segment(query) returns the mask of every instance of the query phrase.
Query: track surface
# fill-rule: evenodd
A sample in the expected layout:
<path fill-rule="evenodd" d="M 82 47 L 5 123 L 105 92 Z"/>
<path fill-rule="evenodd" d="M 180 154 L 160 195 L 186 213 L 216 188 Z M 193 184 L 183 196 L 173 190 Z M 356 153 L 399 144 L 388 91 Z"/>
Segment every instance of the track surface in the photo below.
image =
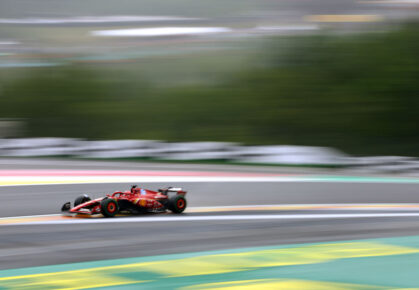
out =
<path fill-rule="evenodd" d="M 251 220 L 223 221 L 187 221 L 177 222 L 89 224 L 53 225 L 16 225 L 0 227 L 0 269 L 7 269 L 23 267 L 117 258 L 149 256 L 154 255 L 282 244 L 412 235 L 419 233 L 419 217 L 414 217 L 391 218 L 363 218 L 347 219 L 343 218 L 323 219 Z M 276 204 L 349 203 L 419 203 L 419 185 L 415 184 L 323 183 L 194 183 L 170 184 L 174 186 L 182 186 L 188 189 L 189 207 L 206 206 Z M 0 187 L 0 217 L 48 214 L 58 213 L 60 206 L 66 201 L 73 200 L 79 193 L 88 193 L 97 198 L 104 193 L 127 188 L 129 184 L 79 184 L 75 185 L 47 185 L 8 187 Z M 311 211 L 228 212 L 223 214 L 239 215 L 248 214 L 299 214 L 356 213 L 360 211 L 317 210 Z M 220 215 L 216 213 L 186 213 L 185 216 L 193 216 Z M 168 185 L 150 183 L 141 185 L 150 189 Z M 372 211 L 366 209 L 363 213 Z"/>

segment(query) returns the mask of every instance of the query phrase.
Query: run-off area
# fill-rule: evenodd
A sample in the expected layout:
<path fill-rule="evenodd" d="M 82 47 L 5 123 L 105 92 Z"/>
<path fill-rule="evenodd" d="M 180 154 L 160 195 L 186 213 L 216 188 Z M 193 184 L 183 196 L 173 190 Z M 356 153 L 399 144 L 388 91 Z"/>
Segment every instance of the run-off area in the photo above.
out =
<path fill-rule="evenodd" d="M 383 184 L 378 183 L 276 182 L 215 182 L 165 183 L 140 183 L 145 188 L 156 189 L 167 185 L 186 188 L 189 207 L 185 214 L 179 215 L 172 214 L 120 217 L 113 219 L 70 219 L 78 222 L 67 224 L 15 225 L 1 226 L 0 249 L 0 269 L 11 269 L 47 265 L 97 261 L 96 267 L 108 266 L 108 259 L 121 259 L 137 257 L 148 259 L 162 255 L 196 255 L 191 253 L 206 251 L 230 251 L 251 247 L 301 247 L 294 244 L 323 242 L 334 245 L 336 241 L 415 235 L 419 232 L 418 185 L 393 183 Z M 259 267 L 241 269 L 215 274 L 207 274 L 179 277 L 153 272 L 150 279 L 140 279 L 141 287 L 183 287 L 197 285 L 204 287 L 259 287 L 297 285 L 301 288 L 311 288 L 317 285 L 337 288 L 337 283 L 353 285 L 391 285 L 387 283 L 378 284 L 374 281 L 353 280 L 357 273 L 336 274 L 340 280 L 323 279 L 320 274 L 344 268 L 349 264 L 334 265 L 331 269 L 323 267 L 331 261 L 325 261 L 286 266 Z M 100 184 L 47 185 L 1 187 L 0 224 L 13 217 L 29 216 L 33 219 L 43 215 L 48 219 L 55 219 L 60 216 L 59 209 L 64 202 L 73 200 L 80 194 L 87 193 L 94 197 L 99 197 L 106 193 L 129 188 L 130 183 Z M 408 269 L 418 269 L 414 263 L 417 245 L 409 245 L 408 252 L 393 252 L 386 258 L 389 262 L 397 258 Z M 129 275 L 119 272 L 106 277 L 113 283 L 123 283 L 112 286 L 129 288 L 134 285 Z M 44 288 L 47 276 L 40 276 L 33 280 L 16 280 L 12 283 L 37 283 Z M 311 270 L 300 268 L 302 272 L 312 273 L 311 278 L 289 273 L 292 267 L 310 267 Z M 53 284 L 67 279 L 59 274 L 51 285 L 51 289 L 66 288 L 67 284 Z M 81 284 L 84 278 L 93 277 L 98 272 L 80 272 L 77 276 Z M 307 249 L 291 256 L 295 259 L 301 255 L 309 257 L 316 247 Z M 380 249 L 381 240 L 368 244 L 369 249 Z M 382 263 L 383 256 L 374 256 L 370 271 L 376 263 Z M 346 263 L 355 257 L 338 258 L 334 263 Z M 371 261 L 372 257 L 357 257 L 358 262 Z M 140 222 L 147 219 L 163 219 L 155 222 Z M 392 277 L 397 280 L 399 269 L 395 269 Z M 54 273 L 68 266 L 61 266 L 53 269 Z M 194 266 L 186 263 L 190 269 L 189 274 L 194 272 Z M 8 277 L 14 272 L 1 272 Z M 376 275 L 391 276 L 376 271 Z M 356 263 L 350 269 L 360 268 Z M 362 214 L 371 216 L 349 217 Z M 218 276 L 215 280 L 207 279 Z M 164 261 L 172 258 L 164 257 Z"/>

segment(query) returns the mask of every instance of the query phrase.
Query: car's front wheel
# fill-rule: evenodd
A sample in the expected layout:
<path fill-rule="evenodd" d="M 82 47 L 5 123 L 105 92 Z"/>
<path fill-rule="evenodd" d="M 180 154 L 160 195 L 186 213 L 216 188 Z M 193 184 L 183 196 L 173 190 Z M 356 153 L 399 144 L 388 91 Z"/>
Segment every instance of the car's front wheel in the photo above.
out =
<path fill-rule="evenodd" d="M 114 217 L 119 211 L 118 205 L 116 201 L 114 199 L 106 198 L 107 199 L 103 199 L 100 203 L 101 209 L 101 213 L 106 217 Z"/>

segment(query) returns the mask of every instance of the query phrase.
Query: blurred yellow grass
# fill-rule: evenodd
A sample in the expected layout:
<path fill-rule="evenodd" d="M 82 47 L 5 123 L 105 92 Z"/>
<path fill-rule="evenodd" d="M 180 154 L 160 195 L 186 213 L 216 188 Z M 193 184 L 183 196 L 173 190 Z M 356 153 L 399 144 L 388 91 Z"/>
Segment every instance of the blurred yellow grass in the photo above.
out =
<path fill-rule="evenodd" d="M 47 288 L 60 289 L 78 289 L 82 284 L 84 288 L 95 288 L 157 281 L 155 279 L 178 277 L 192 277 L 202 275 L 222 274 L 268 268 L 295 265 L 317 264 L 340 259 L 384 256 L 410 254 L 418 253 L 419 249 L 371 242 L 348 242 L 346 243 L 331 243 L 308 245 L 286 248 L 259 250 L 236 253 L 218 254 L 178 258 L 167 260 L 133 263 L 91 268 L 15 276 L 4 277 L 0 278 L 0 288 L 24 289 L 43 289 Z M 289 281 L 282 286 L 309 286 L 311 285 L 295 281 L 287 285 Z M 261 281 L 262 286 L 274 286 L 279 281 Z M 311 286 L 320 286 L 312 284 Z"/>
<path fill-rule="evenodd" d="M 265 289 L 263 290 L 286 289 L 293 289 L 297 290 L 304 289 L 339 290 L 360 289 L 373 290 L 384 289 L 384 287 L 365 285 L 342 283 L 315 281 L 311 281 L 292 279 L 259 279 L 255 280 L 234 281 L 200 284 L 182 288 L 186 290 L 199 289 L 216 289 L 221 290 L 225 289 L 232 290 L 251 290 Z"/>

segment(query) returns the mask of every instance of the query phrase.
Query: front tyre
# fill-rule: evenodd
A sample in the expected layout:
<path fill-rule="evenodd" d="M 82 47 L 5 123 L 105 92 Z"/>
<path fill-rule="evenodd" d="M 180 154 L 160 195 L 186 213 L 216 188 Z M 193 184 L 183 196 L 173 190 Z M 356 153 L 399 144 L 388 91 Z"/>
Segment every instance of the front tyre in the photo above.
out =
<path fill-rule="evenodd" d="M 101 210 L 102 215 L 106 217 L 114 217 L 119 211 L 118 205 L 116 201 L 114 199 L 106 198 L 108 199 L 104 199 L 100 202 Z"/>
<path fill-rule="evenodd" d="M 181 213 L 186 209 L 187 203 L 186 199 L 181 195 L 177 195 L 170 198 L 169 202 L 169 206 L 168 208 L 174 213 Z"/>
<path fill-rule="evenodd" d="M 84 194 L 80 196 L 75 199 L 74 204 L 75 207 L 83 203 L 90 201 L 92 199 L 86 194 Z"/>

